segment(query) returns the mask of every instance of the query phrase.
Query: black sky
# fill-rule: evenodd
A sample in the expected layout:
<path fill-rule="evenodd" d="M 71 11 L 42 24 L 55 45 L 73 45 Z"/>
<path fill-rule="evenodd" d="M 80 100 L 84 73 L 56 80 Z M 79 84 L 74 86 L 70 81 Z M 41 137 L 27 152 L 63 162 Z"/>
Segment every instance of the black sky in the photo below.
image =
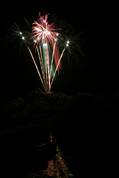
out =
<path fill-rule="evenodd" d="M 72 61 L 67 65 L 64 66 L 64 72 L 61 73 L 61 80 L 57 81 L 57 88 L 60 90 L 72 92 L 79 91 L 86 92 L 101 93 L 105 93 L 116 92 L 118 89 L 117 79 L 118 77 L 118 72 L 116 63 L 114 64 L 107 56 L 108 50 L 106 53 L 106 38 L 105 19 L 107 23 L 109 17 L 104 15 L 106 11 L 106 9 L 98 3 L 96 4 L 87 3 L 83 1 L 59 1 L 41 0 L 31 1 L 33 0 L 26 2 L 21 1 L 11 2 L 4 1 L 1 6 L 1 10 L 0 14 L 1 18 L 1 52 L 2 56 L 1 59 L 2 83 L 3 91 L 7 91 L 9 87 L 9 95 L 14 93 L 19 94 L 25 91 L 39 86 L 37 78 L 37 74 L 31 74 L 32 64 L 28 63 L 28 58 L 25 62 L 23 58 L 24 55 L 22 49 L 18 49 L 20 44 L 14 44 L 10 41 L 13 41 L 12 36 L 10 36 L 12 32 L 12 28 L 15 23 L 22 27 L 25 25 L 24 21 L 25 17 L 29 21 L 35 20 L 37 17 L 40 10 L 41 13 L 48 13 L 52 16 L 61 21 L 65 24 L 70 24 L 73 28 L 73 35 L 81 35 L 77 41 L 86 56 L 83 57 L 79 55 L 74 62 L 74 56 L 71 56 Z"/>

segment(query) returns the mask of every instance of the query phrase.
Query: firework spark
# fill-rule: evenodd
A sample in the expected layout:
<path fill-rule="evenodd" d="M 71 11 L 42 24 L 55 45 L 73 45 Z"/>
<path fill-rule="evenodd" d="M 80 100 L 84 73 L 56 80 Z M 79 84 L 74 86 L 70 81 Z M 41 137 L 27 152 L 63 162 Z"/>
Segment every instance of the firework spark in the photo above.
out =
<path fill-rule="evenodd" d="M 59 34 L 56 29 L 54 24 L 52 23 L 48 23 L 48 15 L 44 15 L 46 16 L 39 16 L 38 20 L 33 22 L 32 25 L 32 35 L 33 45 L 36 50 L 37 54 L 39 60 L 36 60 L 33 54 L 33 49 L 31 50 L 30 46 L 27 46 L 27 47 L 32 59 L 35 66 L 40 79 L 46 93 L 50 93 L 51 92 L 51 88 L 57 73 L 61 68 L 61 60 L 66 49 L 69 45 L 69 39 L 66 43 L 65 45 L 62 49 L 59 49 L 58 42 L 60 41 Z M 22 32 L 20 30 L 19 35 L 24 42 L 26 39 Z M 36 62 L 39 61 L 39 64 Z"/>

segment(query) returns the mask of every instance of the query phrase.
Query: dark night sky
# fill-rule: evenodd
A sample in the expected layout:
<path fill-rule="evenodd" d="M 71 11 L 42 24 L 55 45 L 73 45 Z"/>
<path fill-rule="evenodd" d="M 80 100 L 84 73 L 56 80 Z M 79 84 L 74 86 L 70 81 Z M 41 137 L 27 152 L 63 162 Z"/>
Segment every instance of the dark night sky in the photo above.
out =
<path fill-rule="evenodd" d="M 106 50 L 106 40 L 105 19 L 107 23 L 109 17 L 103 16 L 103 10 L 105 13 L 105 8 L 98 4 L 88 4 L 84 2 L 70 1 L 65 2 L 61 1 L 37 0 L 38 1 L 21 2 L 23 1 L 15 2 L 11 2 L 3 3 L 1 7 L 2 11 L 0 12 L 1 18 L 1 49 L 2 55 L 1 59 L 2 83 L 3 91 L 8 91 L 9 87 L 9 95 L 11 95 L 15 92 L 19 94 L 25 91 L 33 88 L 39 86 L 37 78 L 37 74 L 32 74 L 32 66 L 28 61 L 24 61 L 23 56 L 24 56 L 23 51 L 19 47 L 18 40 L 15 44 L 10 41 L 14 41 L 12 35 L 12 27 L 14 23 L 18 24 L 22 29 L 24 25 L 24 18 L 31 20 L 31 22 L 37 18 L 39 11 L 42 13 L 48 13 L 52 16 L 60 20 L 65 24 L 70 24 L 73 28 L 73 35 L 79 35 L 77 42 L 81 47 L 85 55 L 84 57 L 79 55 L 75 60 L 73 54 L 70 58 L 70 63 L 65 65 L 63 71 L 60 76 L 57 82 L 56 87 L 58 90 L 62 90 L 68 92 L 75 92 L 79 91 L 97 93 L 107 93 L 114 92 L 118 90 L 118 86 L 117 82 L 118 74 L 116 62 L 112 63 L 112 59 L 109 59 Z M 70 31 L 68 35 L 71 35 Z"/>

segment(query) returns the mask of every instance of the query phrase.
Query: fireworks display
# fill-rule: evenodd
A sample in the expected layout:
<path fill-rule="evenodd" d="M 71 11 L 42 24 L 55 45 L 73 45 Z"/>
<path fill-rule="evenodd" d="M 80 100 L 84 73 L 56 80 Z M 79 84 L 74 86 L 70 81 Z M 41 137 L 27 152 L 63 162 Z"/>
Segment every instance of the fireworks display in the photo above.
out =
<path fill-rule="evenodd" d="M 43 87 L 46 93 L 50 93 L 54 80 L 56 76 L 56 73 L 60 71 L 61 67 L 61 61 L 63 57 L 63 55 L 66 49 L 69 45 L 70 41 L 68 40 L 63 44 L 66 44 L 61 46 L 63 46 L 62 49 L 59 49 L 60 34 L 57 31 L 53 23 L 49 24 L 48 21 L 48 16 L 47 14 L 43 16 L 39 16 L 37 21 L 34 21 L 32 24 L 32 33 L 31 37 L 32 41 L 32 47 L 26 43 L 27 44 L 27 48 L 29 52 L 34 64 L 38 74 Z M 25 41 L 26 39 L 26 38 L 20 30 L 19 34 L 22 40 Z"/>

